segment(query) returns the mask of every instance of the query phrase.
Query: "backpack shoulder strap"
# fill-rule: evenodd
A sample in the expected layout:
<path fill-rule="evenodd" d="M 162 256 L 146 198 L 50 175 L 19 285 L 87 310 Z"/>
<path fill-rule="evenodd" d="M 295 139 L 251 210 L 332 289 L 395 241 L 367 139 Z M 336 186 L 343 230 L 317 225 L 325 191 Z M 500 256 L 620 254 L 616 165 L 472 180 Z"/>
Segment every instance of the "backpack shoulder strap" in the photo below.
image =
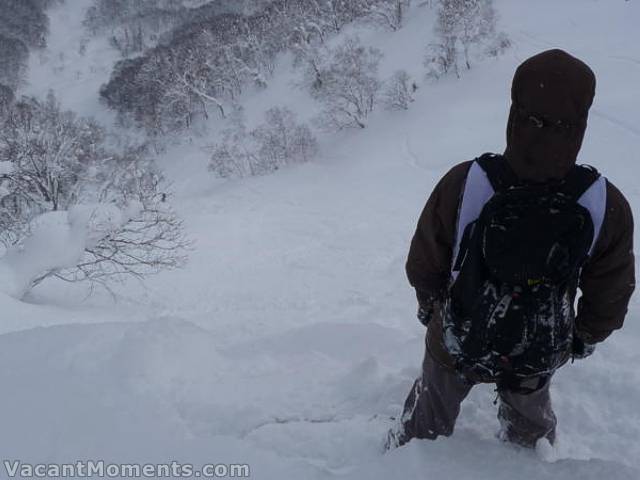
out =
<path fill-rule="evenodd" d="M 520 182 L 516 175 L 508 164 L 505 158 L 501 155 L 486 153 L 479 157 L 476 161 L 485 172 L 495 192 L 507 190 L 510 187 L 516 185 Z"/>
<path fill-rule="evenodd" d="M 576 182 L 576 186 L 570 185 L 567 187 L 573 189 L 572 193 L 578 204 L 579 204 L 588 210 L 591 216 L 594 228 L 594 234 L 589 253 L 591 255 L 601 232 L 607 207 L 607 181 L 605 177 L 599 174 L 595 168 L 586 166 L 581 166 L 577 168 L 582 171 L 578 174 L 581 178 L 571 181 Z"/>
<path fill-rule="evenodd" d="M 575 165 L 560 185 L 560 190 L 565 194 L 577 201 L 601 176 L 597 170 L 593 167 L 585 165 Z"/>
<path fill-rule="evenodd" d="M 484 206 L 490 198 L 494 195 L 495 191 L 489 178 L 486 172 L 481 166 L 479 162 L 480 158 L 490 155 L 486 154 L 481 157 L 473 161 L 468 171 L 458 210 L 458 216 L 456 226 L 456 234 L 454 244 L 451 266 L 452 275 L 456 278 L 457 274 L 453 268 L 456 264 L 461 245 L 464 232 L 467 226 L 478 219 Z"/>

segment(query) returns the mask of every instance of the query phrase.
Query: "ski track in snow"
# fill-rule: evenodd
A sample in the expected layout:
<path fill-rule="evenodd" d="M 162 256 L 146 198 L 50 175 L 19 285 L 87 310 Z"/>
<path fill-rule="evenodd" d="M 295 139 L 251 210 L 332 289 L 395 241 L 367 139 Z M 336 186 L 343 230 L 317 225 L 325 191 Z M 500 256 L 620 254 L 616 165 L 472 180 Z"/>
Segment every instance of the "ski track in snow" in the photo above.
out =
<path fill-rule="evenodd" d="M 620 120 L 613 116 L 607 113 L 602 112 L 594 108 L 592 114 L 603 119 L 615 126 L 623 129 L 627 131 L 636 136 L 640 136 L 640 128 L 635 127 L 630 123 Z"/>
<path fill-rule="evenodd" d="M 485 61 L 461 77 L 423 85 L 407 113 L 374 116 L 368 130 L 321 140 L 322 154 L 318 161 L 265 177 L 216 184 L 206 173 L 206 158 L 196 138 L 194 146 L 178 146 L 162 160 L 176 187 L 176 204 L 196 245 L 188 268 L 149 279 L 146 289 L 126 284 L 119 304 L 100 296 L 83 303 L 79 292 L 64 285 L 45 284 L 24 303 L 0 296 L 3 319 L 0 340 L 0 426 L 1 456 L 35 462 L 69 462 L 88 457 L 120 462 L 250 463 L 253 477 L 263 479 L 457 478 L 462 479 L 640 479 L 640 397 L 638 305 L 633 301 L 625 329 L 599 348 L 591 359 L 564 367 L 553 381 L 552 394 L 559 421 L 559 446 L 546 457 L 501 444 L 494 436 L 498 428 L 491 386 L 477 386 L 464 404 L 454 436 L 433 442 L 419 441 L 381 456 L 382 439 L 420 368 L 424 332 L 415 319 L 415 298 L 404 277 L 403 264 L 416 220 L 433 185 L 450 166 L 484 152 L 502 150 L 511 75 L 520 61 L 542 49 L 558 45 L 585 58 L 598 74 L 598 93 L 581 159 L 599 168 L 627 194 L 634 210 L 638 205 L 635 158 L 640 130 L 635 125 L 640 71 L 633 66 L 639 40 L 633 20 L 640 12 L 638 3 L 570 0 L 561 6 L 556 1 L 497 0 L 502 26 L 516 43 L 502 58 Z M 69 1 L 53 14 L 50 48 L 33 58 L 27 93 L 43 94 L 50 86 L 60 94 L 63 105 L 109 120 L 97 101 L 97 89 L 116 57 L 101 40 L 89 43 L 85 56 L 61 52 L 76 48 L 82 34 L 77 4 Z M 385 49 L 384 76 L 403 66 L 420 80 L 423 49 L 432 19 L 427 7 L 417 7 L 408 25 L 399 33 L 362 33 L 364 40 Z M 285 103 L 305 117 L 314 107 L 304 95 L 290 88 L 296 74 L 285 70 L 273 79 L 271 87 L 250 99 L 246 112 L 254 118 L 276 103 Z"/>

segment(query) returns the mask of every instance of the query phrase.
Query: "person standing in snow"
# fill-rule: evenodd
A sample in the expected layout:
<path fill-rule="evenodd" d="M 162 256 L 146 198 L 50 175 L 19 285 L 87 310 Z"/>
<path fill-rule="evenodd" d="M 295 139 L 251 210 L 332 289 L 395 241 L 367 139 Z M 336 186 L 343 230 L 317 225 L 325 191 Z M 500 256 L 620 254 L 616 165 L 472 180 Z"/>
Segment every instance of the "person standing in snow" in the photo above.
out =
<path fill-rule="evenodd" d="M 410 248 L 406 269 L 411 285 L 416 289 L 419 320 L 428 328 L 422 376 L 416 380 L 406 400 L 399 424 L 388 433 L 387 448 L 403 445 L 413 438 L 431 439 L 452 434 L 461 403 L 477 383 L 495 383 L 500 403 L 498 412 L 502 439 L 526 447 L 534 447 L 540 439 L 555 440 L 556 418 L 551 405 L 549 386 L 554 372 L 571 358 L 585 358 L 593 352 L 596 345 L 622 326 L 635 283 L 632 210 L 621 192 L 593 168 L 576 165 L 595 91 L 596 76 L 584 62 L 557 48 L 533 56 L 520 65 L 514 76 L 511 93 L 512 100 L 507 129 L 507 146 L 503 155 L 487 154 L 454 167 L 438 182 L 421 215 Z M 579 288 L 581 292 L 576 313 L 573 305 Z"/>

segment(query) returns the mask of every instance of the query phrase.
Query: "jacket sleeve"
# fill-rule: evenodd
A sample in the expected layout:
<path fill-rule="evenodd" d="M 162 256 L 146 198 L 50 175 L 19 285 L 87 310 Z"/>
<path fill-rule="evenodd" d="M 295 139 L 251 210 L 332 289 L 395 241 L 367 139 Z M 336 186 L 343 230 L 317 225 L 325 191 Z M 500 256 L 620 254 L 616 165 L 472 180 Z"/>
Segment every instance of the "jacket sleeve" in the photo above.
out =
<path fill-rule="evenodd" d="M 633 248 L 633 218 L 630 206 L 620 191 L 612 184 L 608 182 L 607 189 L 607 207 L 601 233 L 592 256 L 583 269 L 579 286 L 582 294 L 579 300 L 576 322 L 577 334 L 587 343 L 598 343 L 607 338 L 613 331 L 622 327 L 630 299 L 635 287 L 635 266 Z"/>
<path fill-rule="evenodd" d="M 411 285 L 415 288 L 420 305 L 428 306 L 442 297 L 449 280 L 458 211 L 460 201 L 466 177 L 472 162 L 465 162 L 454 167 L 439 181 L 428 200 L 420 216 L 416 230 L 412 240 L 406 267 L 407 276 Z"/>

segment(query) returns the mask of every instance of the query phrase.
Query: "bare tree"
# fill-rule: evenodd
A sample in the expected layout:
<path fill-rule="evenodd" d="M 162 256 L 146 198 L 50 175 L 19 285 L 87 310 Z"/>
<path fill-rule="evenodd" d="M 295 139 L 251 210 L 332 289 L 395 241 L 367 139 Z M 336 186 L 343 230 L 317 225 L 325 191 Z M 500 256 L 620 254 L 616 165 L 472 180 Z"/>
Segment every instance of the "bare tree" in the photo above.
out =
<path fill-rule="evenodd" d="M 119 152 L 107 149 L 104 129 L 91 120 L 77 117 L 72 112 L 62 111 L 51 93 L 44 103 L 33 99 L 25 99 L 14 105 L 0 128 L 0 162 L 11 167 L 0 170 L 0 241 L 7 247 L 18 244 L 29 235 L 30 221 L 44 212 L 67 211 L 80 204 L 95 204 L 110 205 L 126 211 L 133 204 L 137 205 L 135 214 L 116 231 L 110 232 L 85 251 L 84 257 L 76 267 L 45 272 L 34 281 L 34 285 L 51 276 L 70 281 L 84 280 L 105 286 L 124 275 L 134 275 L 137 279 L 165 268 L 174 268 L 183 264 L 189 243 L 184 235 L 181 222 L 168 205 L 162 177 L 155 168 L 144 147 L 132 148 Z"/>
<path fill-rule="evenodd" d="M 75 267 L 47 272 L 32 282 L 34 286 L 46 279 L 53 277 L 69 282 L 89 282 L 92 288 L 100 286 L 110 291 L 112 283 L 133 277 L 141 281 L 147 276 L 169 269 L 181 268 L 186 262 L 187 258 L 186 254 L 192 243 L 185 237 L 182 222 L 166 202 L 166 194 L 159 192 L 154 196 L 145 195 L 145 201 L 137 215 L 116 231 L 110 233 L 102 238 L 94 245 L 88 246 L 81 261 Z"/>
<path fill-rule="evenodd" d="M 290 164 L 307 162 L 316 153 L 316 141 L 310 129 L 307 125 L 297 123 L 295 115 L 287 108 L 274 107 L 268 110 L 265 115 L 265 122 L 251 133 L 258 146 L 257 155 L 267 172 L 275 170 Z"/>
<path fill-rule="evenodd" d="M 466 69 L 471 69 L 470 50 L 474 45 L 483 43 L 491 40 L 495 37 L 496 17 L 496 13 L 493 7 L 492 0 L 466 0 L 464 3 L 465 8 L 460 16 L 459 24 L 458 28 L 460 41 L 462 45 Z"/>
<path fill-rule="evenodd" d="M 382 100 L 384 105 L 387 110 L 408 110 L 411 103 L 415 101 L 414 95 L 418 88 L 417 84 L 413 81 L 408 73 L 404 70 L 397 70 L 386 84 Z"/>
<path fill-rule="evenodd" d="M 229 118 L 229 127 L 222 132 L 222 140 L 212 148 L 209 166 L 210 171 L 222 178 L 236 178 L 248 176 L 253 176 L 258 174 L 255 166 L 258 162 L 255 153 L 255 149 L 251 142 L 251 139 L 246 127 L 244 113 L 241 107 L 236 106 Z"/>
<path fill-rule="evenodd" d="M 3 68 L 0 68 L 0 83 L 5 85 L 14 89 L 22 83 L 26 71 L 29 52 L 28 47 L 20 40 L 5 36 L 0 33 L 0 64 Z"/>
<path fill-rule="evenodd" d="M 330 55 L 330 51 L 322 35 L 314 35 L 315 30 L 310 31 L 302 30 L 296 30 L 292 40 L 291 49 L 294 56 L 294 66 L 298 68 L 302 71 L 302 81 L 297 85 L 305 90 L 316 91 L 322 89 L 323 75 Z"/>
<path fill-rule="evenodd" d="M 364 47 L 358 37 L 350 37 L 333 51 L 330 58 L 321 75 L 321 87 L 311 92 L 314 97 L 324 105 L 323 113 L 318 117 L 317 122 L 321 127 L 331 130 L 340 130 L 346 128 L 365 128 L 368 115 L 375 109 L 382 83 L 378 77 L 378 68 L 382 55 L 380 50 L 370 47 Z"/>
<path fill-rule="evenodd" d="M 93 5 L 88 8 L 85 16 L 84 23 L 85 28 L 94 35 L 103 34 L 108 34 L 111 44 L 125 57 L 141 52 L 148 48 L 155 46 L 163 34 L 189 19 L 189 10 L 182 0 L 94 0 Z"/>
<path fill-rule="evenodd" d="M 154 135 L 158 136 L 190 127 L 198 117 L 208 117 L 210 109 L 222 112 L 247 88 L 265 86 L 273 72 L 278 55 L 289 49 L 293 50 L 299 65 L 305 65 L 315 89 L 322 83 L 325 39 L 343 30 L 347 24 L 374 16 L 396 28 L 401 24 L 409 0 L 271 0 L 259 2 L 228 2 L 239 6 L 221 13 L 219 6 L 227 2 L 211 2 L 187 12 L 185 20 L 170 32 L 165 34 L 161 43 L 138 57 L 124 60 L 116 65 L 110 81 L 100 90 L 102 98 L 123 117 L 130 118 Z M 146 5 L 165 4 L 159 0 L 95 0 L 108 12 L 115 16 L 125 16 L 128 8 L 138 11 Z M 176 0 L 174 10 L 187 3 Z M 135 35 L 129 35 L 126 42 L 135 41 Z M 96 16 L 95 8 L 90 14 L 99 19 L 105 15 Z"/>
<path fill-rule="evenodd" d="M 452 72 L 459 78 L 460 76 L 458 62 L 458 50 L 456 44 L 457 40 L 454 37 L 446 36 L 441 38 L 439 42 L 435 42 L 428 45 L 424 64 L 427 69 L 427 77 L 436 79 L 451 72 Z"/>
<path fill-rule="evenodd" d="M 511 41 L 507 35 L 503 32 L 499 32 L 493 40 L 493 41 L 488 44 L 486 50 L 486 54 L 491 57 L 496 57 L 504 53 L 507 49 L 511 47 Z"/>
<path fill-rule="evenodd" d="M 52 1 L 18 0 L 2 0 L 0 5 L 2 8 L 2 14 L 0 17 L 0 34 L 8 38 L 19 40 L 25 45 L 32 48 L 44 48 L 46 45 L 46 38 L 49 28 L 49 20 L 44 10 Z"/>
<path fill-rule="evenodd" d="M 393 31 L 397 31 L 404 25 L 408 11 L 411 6 L 411 0 L 386 0 L 384 1 L 374 3 L 370 8 L 369 16 L 374 22 Z"/>
<path fill-rule="evenodd" d="M 502 40 L 496 44 L 496 14 L 491 0 L 440 0 L 440 4 L 435 29 L 437 41 L 429 45 L 425 63 L 428 70 L 428 76 L 439 77 L 453 71 L 459 78 L 460 72 L 459 64 L 463 61 L 466 68 L 471 69 L 473 50 L 486 54 L 506 48 L 506 35 L 500 34 Z"/>
<path fill-rule="evenodd" d="M 0 82 L 0 120 L 1 122 L 9 112 L 15 97 L 13 90 L 8 86 L 4 85 Z"/>
<path fill-rule="evenodd" d="M 248 133 L 242 119 L 238 118 L 232 122 L 232 127 L 224 132 L 222 141 L 212 149 L 212 155 L 209 169 L 221 178 L 239 177 L 268 174 L 286 166 L 309 161 L 316 152 L 317 143 L 309 127 L 304 124 L 298 123 L 294 114 L 287 108 L 275 107 L 268 110 L 265 114 L 265 122 Z"/>

